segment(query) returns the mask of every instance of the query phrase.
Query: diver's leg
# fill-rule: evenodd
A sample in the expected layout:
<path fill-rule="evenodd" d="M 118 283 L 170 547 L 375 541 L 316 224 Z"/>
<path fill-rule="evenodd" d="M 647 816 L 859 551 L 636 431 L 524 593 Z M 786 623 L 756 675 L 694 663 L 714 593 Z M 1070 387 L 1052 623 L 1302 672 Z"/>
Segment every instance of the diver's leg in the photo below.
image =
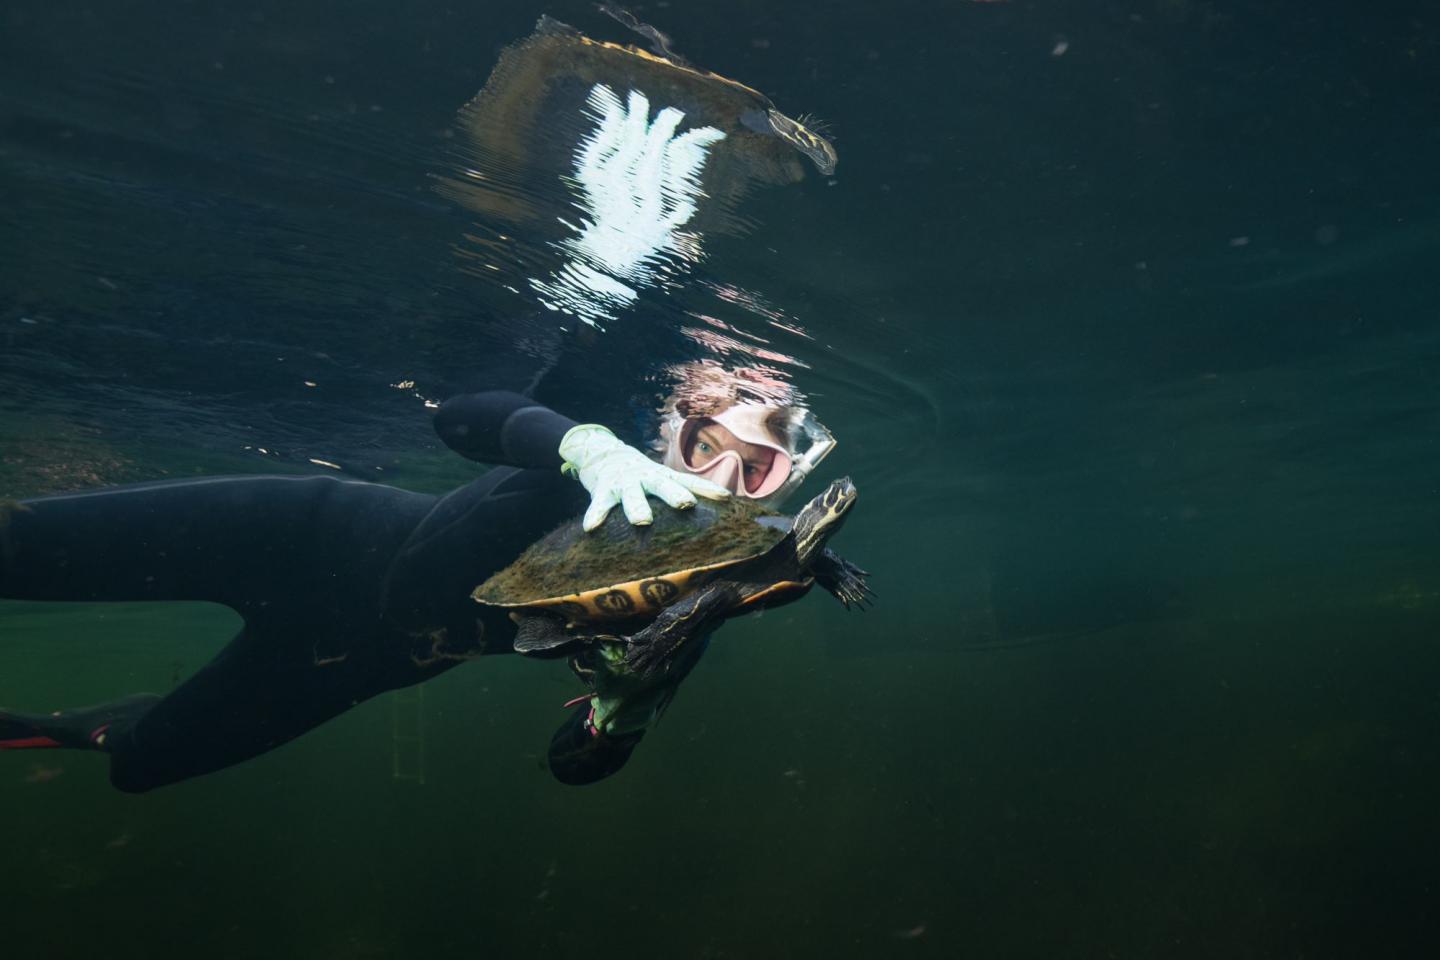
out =
<path fill-rule="evenodd" d="M 111 755 L 111 783 L 124 792 L 142 792 L 229 767 L 277 748 L 381 692 L 431 677 L 462 661 L 453 660 L 420 666 L 407 656 L 393 656 L 382 635 L 367 635 L 353 625 L 334 624 L 327 629 L 313 622 L 250 625 L 205 666 L 130 724 L 111 726 L 104 747 Z"/>
<path fill-rule="evenodd" d="M 318 595 L 333 587 L 329 571 L 340 567 L 356 574 L 339 585 L 370 577 L 378 581 L 395 550 L 435 502 L 434 498 L 378 485 L 327 477 L 271 477 L 259 476 L 156 482 L 0 503 L 0 598 L 48 601 L 209 600 L 241 610 L 268 609 L 302 585 L 314 585 Z M 364 592 L 373 596 L 374 585 L 366 582 Z"/>
<path fill-rule="evenodd" d="M 407 673 L 390 658 L 377 657 L 378 645 L 364 642 L 349 650 L 328 650 L 312 639 L 318 631 L 308 624 L 286 633 L 243 631 L 203 668 L 165 697 L 143 694 L 88 708 L 37 715 L 0 711 L 0 749 L 70 748 L 99 750 L 111 754 L 111 783 L 124 792 L 141 792 L 234 765 L 280 746 L 379 692 L 442 672 L 459 661 L 440 662 Z"/>

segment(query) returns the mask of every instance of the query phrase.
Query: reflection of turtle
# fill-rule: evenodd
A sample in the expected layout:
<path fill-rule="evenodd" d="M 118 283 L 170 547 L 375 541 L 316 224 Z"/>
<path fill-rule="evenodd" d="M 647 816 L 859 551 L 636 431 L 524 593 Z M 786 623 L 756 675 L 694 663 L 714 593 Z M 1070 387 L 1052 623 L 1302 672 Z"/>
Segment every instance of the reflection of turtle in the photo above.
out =
<path fill-rule="evenodd" d="M 809 158 L 822 175 L 834 173 L 837 157 L 833 145 L 827 137 L 806 127 L 804 123 L 780 113 L 765 95 L 739 82 L 697 68 L 672 49 L 670 38 L 653 26 L 640 21 L 628 11 L 608 4 L 599 4 L 597 9 L 648 39 L 653 52 L 647 53 L 632 46 L 621 46 L 607 42 L 599 42 L 598 46 L 621 50 L 634 56 L 647 57 L 670 68 L 727 84 L 754 99 L 754 106 L 739 116 L 743 124 L 758 133 L 779 138 Z M 598 43 L 582 35 L 580 39 L 591 44 Z"/>
<path fill-rule="evenodd" d="M 863 572 L 824 546 L 840 528 L 858 496 L 849 478 L 836 481 L 791 518 L 766 512 L 737 499 L 718 505 L 703 501 L 687 512 L 658 507 L 652 527 L 633 527 L 616 510 L 599 530 L 585 535 L 578 520 L 561 527 L 531 547 L 516 562 L 478 587 L 472 596 L 482 604 L 510 609 L 519 627 L 514 649 L 522 653 L 554 656 L 593 641 L 623 642 L 623 669 L 645 681 L 669 671 L 675 654 L 690 638 L 703 637 L 728 616 L 791 602 L 817 582 L 847 606 L 864 604 L 870 596 Z M 638 631 L 622 639 L 610 634 L 629 629 Z"/>
<path fill-rule="evenodd" d="M 688 225 L 691 230 L 744 230 L 745 222 L 733 213 L 751 186 L 795 183 L 803 179 L 805 158 L 823 175 L 834 173 L 837 152 L 827 137 L 779 111 L 766 95 L 740 82 L 692 66 L 662 45 L 663 55 L 634 46 L 593 39 L 549 17 L 541 17 L 532 36 L 506 48 L 481 92 L 459 113 L 458 171 L 441 179 L 439 190 L 455 201 L 486 218 L 532 229 L 556 224 L 556 217 L 571 217 L 568 197 L 556 202 L 550 190 L 557 177 L 572 177 L 571 164 L 578 145 L 593 131 L 595 121 L 586 104 L 592 89 L 600 83 L 624 96 L 628 90 L 642 92 L 657 109 L 668 106 L 684 113 L 684 130 L 708 126 L 725 133 L 725 139 L 710 150 L 699 183 L 710 200 Z M 621 17 L 628 26 L 653 39 L 653 29 Z M 495 249 L 509 249 L 510 240 L 502 235 Z"/>

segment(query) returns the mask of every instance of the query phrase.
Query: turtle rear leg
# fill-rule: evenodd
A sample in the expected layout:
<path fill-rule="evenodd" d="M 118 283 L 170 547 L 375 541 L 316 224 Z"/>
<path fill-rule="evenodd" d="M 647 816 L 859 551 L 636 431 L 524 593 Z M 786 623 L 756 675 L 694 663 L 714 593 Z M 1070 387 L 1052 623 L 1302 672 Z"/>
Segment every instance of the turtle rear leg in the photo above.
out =
<path fill-rule="evenodd" d="M 853 605 L 862 611 L 874 605 L 874 594 L 866 580 L 868 573 L 827 548 L 811 566 L 817 583 L 832 594 L 848 609 Z"/>
<path fill-rule="evenodd" d="M 558 620 L 547 615 L 513 613 L 510 618 L 518 625 L 513 647 L 517 653 L 536 658 L 557 658 L 565 655 L 573 645 L 582 643 L 585 639 L 567 634 L 562 623 Z"/>

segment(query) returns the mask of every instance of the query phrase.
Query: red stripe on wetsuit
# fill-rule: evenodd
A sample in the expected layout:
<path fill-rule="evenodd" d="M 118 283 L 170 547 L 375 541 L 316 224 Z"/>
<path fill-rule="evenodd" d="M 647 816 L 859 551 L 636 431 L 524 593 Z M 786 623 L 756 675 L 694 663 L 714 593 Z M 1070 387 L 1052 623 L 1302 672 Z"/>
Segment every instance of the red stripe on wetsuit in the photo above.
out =
<path fill-rule="evenodd" d="M 42 736 L 9 740 L 0 740 L 0 750 L 11 749 L 44 748 L 58 748 L 62 746 L 59 742 L 51 738 Z"/>

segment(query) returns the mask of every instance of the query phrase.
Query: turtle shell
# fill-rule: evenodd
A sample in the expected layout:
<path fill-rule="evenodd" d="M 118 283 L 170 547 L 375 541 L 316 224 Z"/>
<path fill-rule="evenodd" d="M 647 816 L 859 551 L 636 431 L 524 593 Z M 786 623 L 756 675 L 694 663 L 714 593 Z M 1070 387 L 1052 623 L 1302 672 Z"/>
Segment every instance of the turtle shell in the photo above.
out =
<path fill-rule="evenodd" d="M 574 623 L 651 616 L 729 569 L 765 554 L 787 535 L 790 519 L 737 498 L 718 503 L 700 500 L 693 509 L 678 511 L 652 499 L 654 523 L 640 528 L 629 523 L 620 509 L 614 509 L 601 527 L 587 535 L 578 519 L 564 524 L 528 548 L 516 561 L 478 586 L 471 595 L 481 604 L 512 609 L 550 609 Z"/>

